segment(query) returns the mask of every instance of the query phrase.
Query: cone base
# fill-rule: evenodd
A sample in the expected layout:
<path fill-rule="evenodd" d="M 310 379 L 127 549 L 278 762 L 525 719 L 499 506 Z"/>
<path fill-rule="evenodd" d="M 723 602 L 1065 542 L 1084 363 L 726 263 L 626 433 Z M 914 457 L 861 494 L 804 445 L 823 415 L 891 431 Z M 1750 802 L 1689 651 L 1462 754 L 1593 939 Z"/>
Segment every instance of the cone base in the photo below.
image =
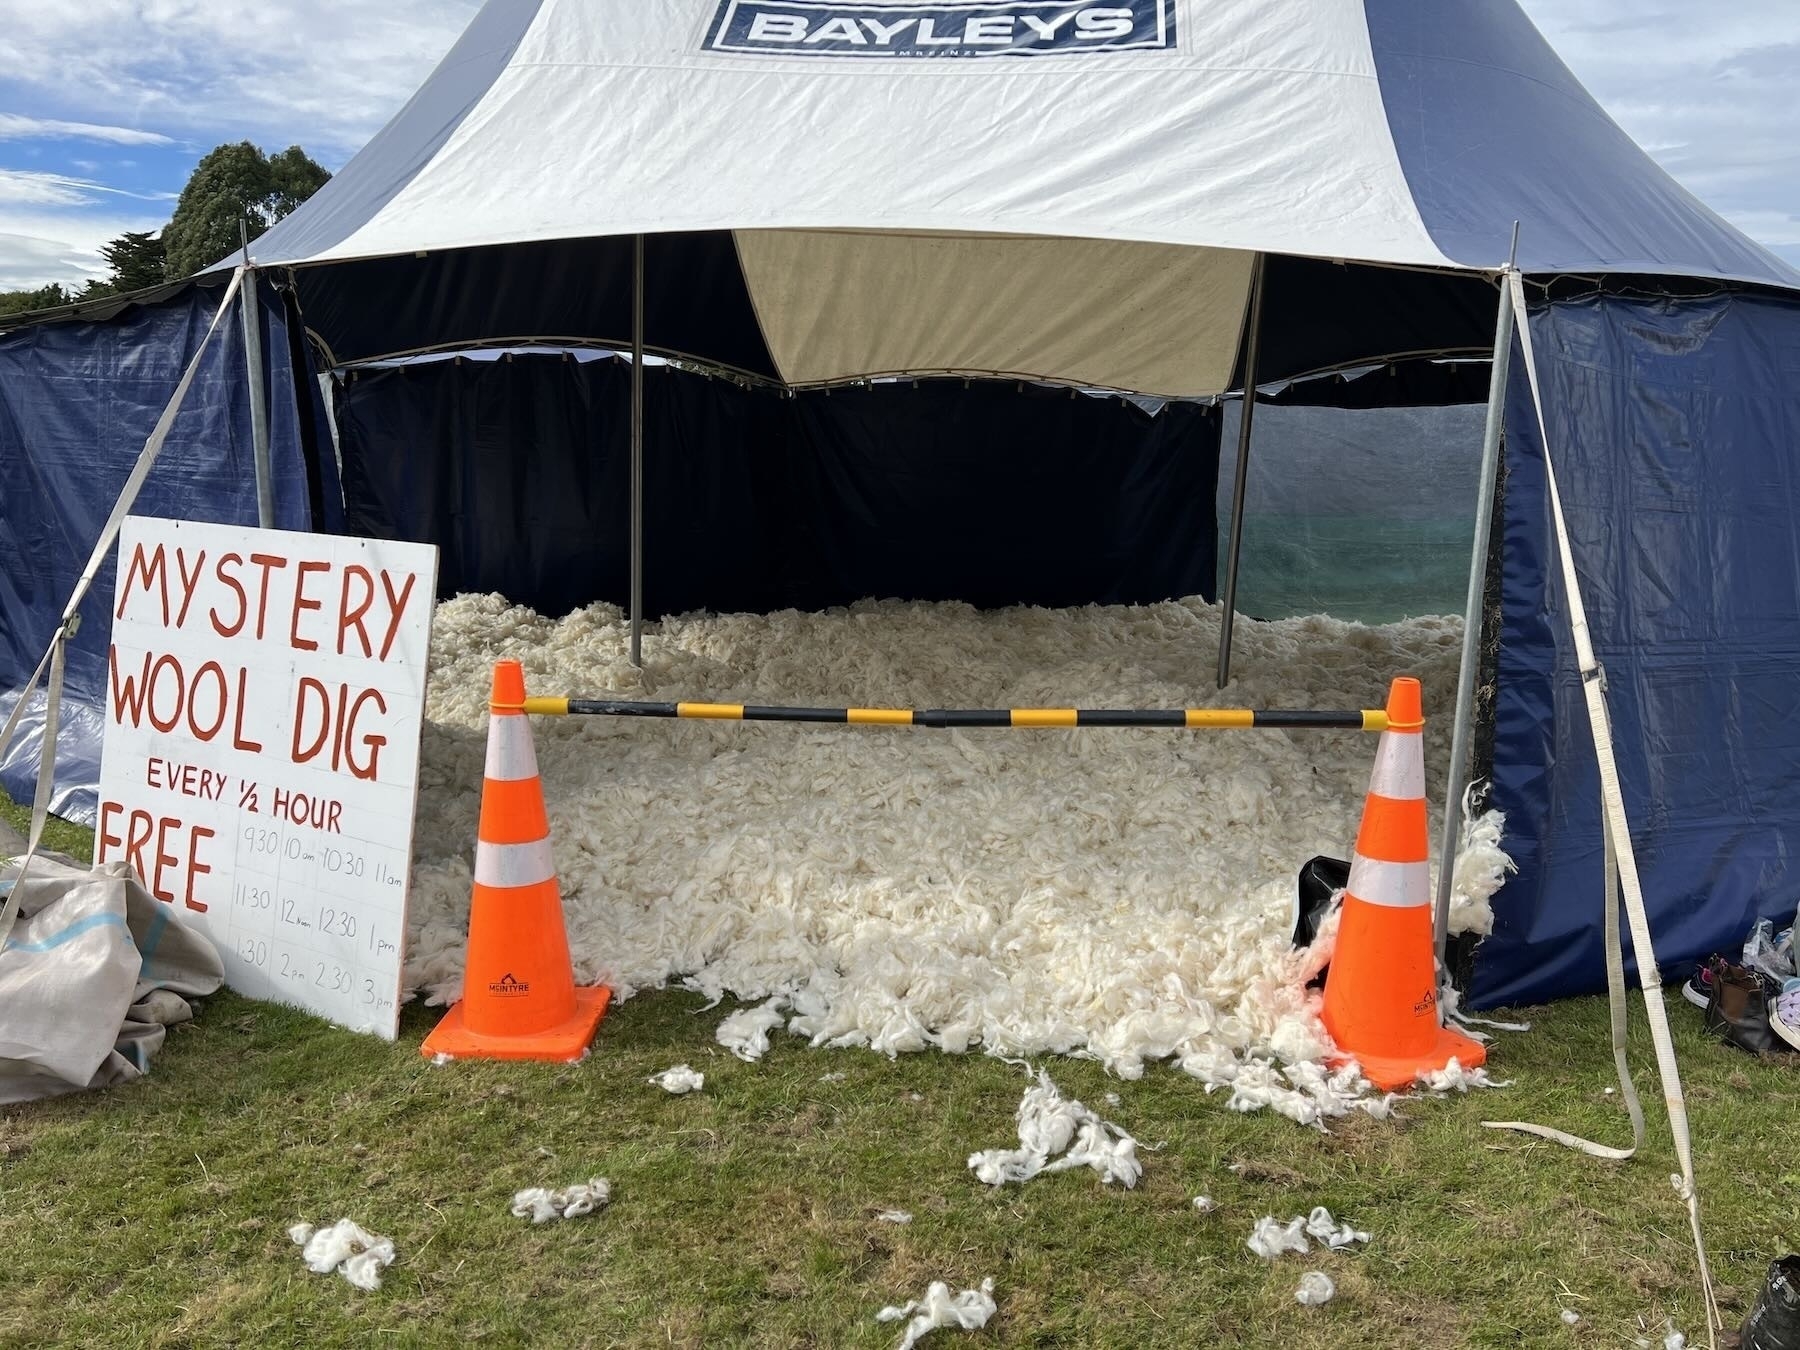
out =
<path fill-rule="evenodd" d="M 1410 1056 L 1385 1056 L 1360 1053 L 1345 1053 L 1332 1058 L 1334 1066 L 1355 1062 L 1371 1084 L 1381 1091 L 1397 1091 L 1412 1085 L 1420 1073 L 1441 1071 L 1454 1057 L 1465 1070 L 1484 1066 L 1486 1059 L 1486 1047 L 1470 1038 L 1448 1029 L 1440 1029 L 1435 1046 L 1422 1054 Z"/>
<path fill-rule="evenodd" d="M 469 1031 L 465 1023 L 463 1001 L 456 1003 L 421 1044 L 421 1054 L 430 1059 L 442 1054 L 454 1059 L 526 1060 L 568 1064 L 583 1059 L 609 1004 L 610 989 L 603 986 L 575 989 L 576 1013 L 569 1019 L 544 1031 L 526 1035 L 498 1036 Z"/>

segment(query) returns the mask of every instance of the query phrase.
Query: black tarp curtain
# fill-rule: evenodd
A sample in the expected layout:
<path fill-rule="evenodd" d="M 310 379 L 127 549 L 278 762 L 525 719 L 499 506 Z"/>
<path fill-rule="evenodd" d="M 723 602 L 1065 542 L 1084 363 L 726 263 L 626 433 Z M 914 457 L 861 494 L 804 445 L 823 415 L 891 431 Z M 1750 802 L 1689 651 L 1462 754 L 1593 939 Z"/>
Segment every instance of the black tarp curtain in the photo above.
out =
<path fill-rule="evenodd" d="M 330 366 L 343 367 L 418 352 L 529 342 L 626 348 L 631 342 L 634 240 L 617 236 L 527 243 L 374 259 L 295 269 L 290 276 L 308 327 Z M 1485 357 L 1491 349 L 1498 293 L 1489 278 L 1270 255 L 1266 262 L 1266 289 L 1257 372 L 1262 383 L 1426 353 Z M 763 338 L 731 233 L 654 234 L 645 238 L 645 341 L 647 349 L 780 382 L 780 375 Z M 1242 357 L 1231 387 L 1242 383 Z"/>
<path fill-rule="evenodd" d="M 720 612 L 826 608 L 870 597 L 962 601 L 978 606 L 1131 603 L 1215 592 L 1220 411 L 1211 405 L 1174 404 L 1153 415 L 1122 399 L 1009 382 L 922 380 L 783 394 L 664 365 L 645 369 L 645 607 L 648 618 L 704 608 Z M 514 359 L 441 361 L 353 372 L 340 388 L 337 411 L 349 532 L 439 544 L 440 593 L 494 592 L 554 615 L 597 601 L 623 603 L 628 593 L 630 364 L 521 355 Z"/>

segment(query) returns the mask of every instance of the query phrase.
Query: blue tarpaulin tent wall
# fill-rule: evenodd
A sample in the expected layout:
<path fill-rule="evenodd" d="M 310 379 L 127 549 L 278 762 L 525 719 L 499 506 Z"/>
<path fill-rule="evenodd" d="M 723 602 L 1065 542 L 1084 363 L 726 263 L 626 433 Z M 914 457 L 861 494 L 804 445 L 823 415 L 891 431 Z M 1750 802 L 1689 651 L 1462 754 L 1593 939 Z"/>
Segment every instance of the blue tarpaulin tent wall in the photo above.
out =
<path fill-rule="evenodd" d="M 113 504 L 218 307 L 219 289 L 191 288 L 170 300 L 133 309 L 114 322 L 39 324 L 0 336 L 0 721 L 42 656 Z M 243 331 L 235 313 L 222 322 L 135 510 L 136 514 L 255 525 L 257 508 Z M 69 648 L 54 811 L 90 824 L 94 813 L 114 569 L 107 566 L 82 609 L 82 626 Z M 313 501 L 339 498 L 331 456 L 315 456 L 310 476 L 295 393 L 312 403 L 314 390 L 297 387 L 286 308 L 271 286 L 260 295 L 270 409 L 270 453 L 277 526 L 300 530 L 313 528 Z M 41 746 L 41 714 L 28 709 L 26 731 L 0 759 L 0 786 L 18 799 L 30 800 Z"/>
<path fill-rule="evenodd" d="M 1134 2 L 1142 40 L 977 51 L 949 38 L 894 47 L 820 40 L 857 6 L 811 3 L 808 34 L 707 51 L 717 0 L 651 0 L 599 10 L 586 0 L 490 0 L 424 87 L 331 182 L 254 244 L 261 274 L 286 285 L 326 366 L 513 343 L 628 344 L 806 388 L 901 374 L 990 375 L 1202 400 L 1274 378 L 1487 351 L 1496 278 L 1508 258 L 1537 278 L 1604 278 L 1612 298 L 1550 304 L 1539 313 L 1553 459 L 1569 473 L 1568 495 L 1659 937 L 1672 964 L 1739 935 L 1752 914 L 1789 911 L 1800 580 L 1792 471 L 1800 366 L 1799 275 L 1693 199 L 1606 117 L 1511 0 Z M 653 442 L 695 455 L 652 459 L 651 609 L 826 602 L 867 591 L 1054 603 L 1207 589 L 1212 482 L 1177 418 L 1144 431 L 1077 401 L 1045 403 L 1069 428 L 1007 443 L 994 428 L 1016 410 L 945 403 L 931 384 L 800 396 L 775 437 L 725 389 L 653 405 Z M 614 367 L 545 392 L 495 380 L 469 401 L 392 412 L 351 397 L 354 524 L 444 544 L 448 585 L 503 588 L 550 609 L 621 592 L 619 410 Z M 1598 794 L 1544 522 L 1543 456 L 1514 366 L 1493 774 L 1519 867 L 1476 971 L 1480 1002 L 1544 997 L 1600 986 Z M 192 348 L 208 299 L 192 292 L 104 325 L 34 327 L 0 339 L 0 691 L 30 670 L 130 462 Z M 230 327 L 139 509 L 236 522 L 254 518 L 240 337 Z M 331 528 L 334 499 L 302 353 L 271 285 L 264 301 L 280 524 Z M 75 647 L 70 691 L 92 709 L 103 679 L 105 593 Z M 93 726 L 75 709 L 68 781 L 92 780 Z M 0 776 L 16 792 L 38 748 L 28 737 Z M 1630 277 L 1688 299 L 1622 299 Z M 776 535 L 724 508 L 748 493 Z M 1150 445 L 1143 465 L 1082 448 Z M 758 594 L 746 558 L 780 581 L 781 595 Z M 939 528 L 943 557 L 918 547 L 922 520 Z M 1032 471 L 997 480 L 1005 454 Z"/>
<path fill-rule="evenodd" d="M 1547 417 L 1612 708 L 1631 820 L 1661 957 L 1669 968 L 1738 939 L 1756 916 L 1791 917 L 1800 886 L 1787 861 L 1800 843 L 1800 472 L 1800 301 L 1741 292 L 1679 299 L 1596 296 L 1543 304 L 1534 316 Z M 1128 402 L 1014 385 L 925 380 L 786 396 L 664 367 L 650 371 L 651 477 L 649 609 L 818 607 L 875 594 L 1052 604 L 1211 592 L 1219 410 L 1177 403 L 1152 416 Z M 498 589 L 553 612 L 623 595 L 627 365 L 538 358 L 363 372 L 340 395 L 348 524 L 355 532 L 426 539 L 445 548 L 445 590 Z M 1522 367 L 1516 359 L 1508 413 L 1493 782 L 1519 872 L 1497 897 L 1496 931 L 1476 956 L 1473 1001 L 1485 1006 L 1585 992 L 1600 984 L 1600 839 L 1597 778 L 1548 529 L 1542 451 Z M 217 293 L 195 290 L 104 324 L 41 324 L 0 338 L 0 690 L 17 689 L 39 658 L 109 507 L 211 316 Z M 241 330 L 225 322 L 137 510 L 251 524 L 256 514 Z M 340 499 L 333 455 L 308 452 L 325 419 L 280 295 L 262 290 L 278 524 L 336 529 Z M 106 570 L 71 651 L 56 810 L 80 820 L 93 808 L 112 584 Z M 0 786 L 27 796 L 39 746 L 31 733 L 0 767 Z M 908 532 L 937 530 L 932 548 Z"/>
<path fill-rule="evenodd" d="M 1598 656 L 1604 665 L 1625 796 L 1660 963 L 1668 973 L 1713 950 L 1732 950 L 1759 915 L 1791 922 L 1800 893 L 1800 491 L 1800 303 L 1780 297 L 1743 294 L 1681 299 L 1586 298 L 1543 305 L 1532 317 L 1549 433 Z M 1530 1002 L 1592 990 L 1602 982 L 1602 842 L 1597 771 L 1548 522 L 1543 447 L 1516 347 L 1507 420 L 1503 607 L 1495 726 L 1493 803 L 1507 813 L 1507 847 L 1520 868 L 1496 898 L 1496 930 L 1477 954 L 1473 998 L 1479 1005 Z"/>
<path fill-rule="evenodd" d="M 1133 603 L 1215 592 L 1219 407 L 1172 403 L 1152 415 L 1128 401 L 1005 381 L 921 380 L 786 395 L 660 365 L 646 370 L 645 603 L 648 617 L 705 608 L 718 612 L 827 608 L 871 597 L 963 601 L 980 606 Z M 553 615 L 602 599 L 623 604 L 628 594 L 630 365 L 622 361 L 577 362 L 526 354 L 506 361 L 443 361 L 356 374 L 343 388 L 338 415 L 350 531 L 440 545 L 440 592 L 494 591 Z"/>

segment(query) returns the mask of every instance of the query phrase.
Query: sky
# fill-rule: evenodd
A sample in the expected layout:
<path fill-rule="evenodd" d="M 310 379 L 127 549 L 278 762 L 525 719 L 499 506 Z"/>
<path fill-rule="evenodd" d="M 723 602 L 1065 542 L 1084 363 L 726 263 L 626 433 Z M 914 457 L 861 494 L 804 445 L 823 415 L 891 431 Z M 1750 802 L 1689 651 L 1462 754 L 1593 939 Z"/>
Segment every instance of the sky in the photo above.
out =
<path fill-rule="evenodd" d="M 404 102 L 478 9 L 478 0 L 288 0 L 0 0 L 0 249 L 0 291 L 81 282 L 104 272 L 99 245 L 128 230 L 153 230 L 164 224 L 195 161 L 215 144 L 249 138 L 271 152 L 298 143 L 329 169 L 339 168 Z M 1758 241 L 1800 265 L 1800 4 L 1793 0 L 1733 0 L 1729 5 L 1657 0 L 1524 0 L 1526 10 L 1604 107 L 1683 184 Z"/>

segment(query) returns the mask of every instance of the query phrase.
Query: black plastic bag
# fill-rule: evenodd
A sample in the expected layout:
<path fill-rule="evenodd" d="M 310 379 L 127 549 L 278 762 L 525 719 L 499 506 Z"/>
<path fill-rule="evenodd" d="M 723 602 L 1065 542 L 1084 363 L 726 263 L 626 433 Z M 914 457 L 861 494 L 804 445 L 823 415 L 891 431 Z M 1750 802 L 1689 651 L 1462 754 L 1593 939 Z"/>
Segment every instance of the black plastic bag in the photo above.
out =
<path fill-rule="evenodd" d="M 1764 1289 L 1741 1330 L 1740 1350 L 1800 1350 L 1800 1256 L 1790 1255 L 1772 1263 Z"/>
<path fill-rule="evenodd" d="M 1351 864 L 1343 860 L 1320 856 L 1312 858 L 1300 869 L 1298 881 L 1298 914 L 1293 940 L 1295 949 L 1303 949 L 1311 945 L 1325 916 L 1329 913 L 1333 896 L 1347 887 Z"/>

